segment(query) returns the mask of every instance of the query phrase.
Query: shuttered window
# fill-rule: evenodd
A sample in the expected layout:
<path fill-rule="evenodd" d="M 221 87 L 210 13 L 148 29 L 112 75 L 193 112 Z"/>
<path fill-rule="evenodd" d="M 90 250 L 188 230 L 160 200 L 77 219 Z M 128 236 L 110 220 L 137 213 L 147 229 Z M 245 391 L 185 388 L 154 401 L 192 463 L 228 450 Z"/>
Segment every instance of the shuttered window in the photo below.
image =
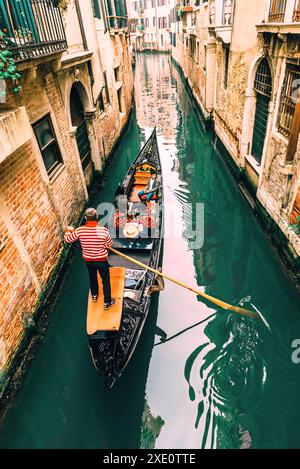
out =
<path fill-rule="evenodd" d="M 92 5 L 94 16 L 95 17 L 99 19 L 101 19 L 101 11 L 100 7 L 99 0 L 90 0 L 92 1 Z"/>
<path fill-rule="evenodd" d="M 57 167 L 63 163 L 58 143 L 55 135 L 50 116 L 48 115 L 33 125 L 34 132 L 38 142 L 41 153 L 47 172 L 50 177 Z"/>
<path fill-rule="evenodd" d="M 251 154 L 256 160 L 260 164 L 262 157 L 266 134 L 269 114 L 269 107 L 272 91 L 272 81 L 270 68 L 267 59 L 262 59 L 258 67 L 255 79 L 254 88 L 257 94 L 256 99 L 256 107 Z"/>
<path fill-rule="evenodd" d="M 300 85 L 300 66 L 298 65 L 288 64 L 287 66 L 285 78 L 281 96 L 279 115 L 278 129 L 281 133 L 287 137 L 289 137 L 291 129 L 293 117 L 294 115 L 296 102 Z"/>

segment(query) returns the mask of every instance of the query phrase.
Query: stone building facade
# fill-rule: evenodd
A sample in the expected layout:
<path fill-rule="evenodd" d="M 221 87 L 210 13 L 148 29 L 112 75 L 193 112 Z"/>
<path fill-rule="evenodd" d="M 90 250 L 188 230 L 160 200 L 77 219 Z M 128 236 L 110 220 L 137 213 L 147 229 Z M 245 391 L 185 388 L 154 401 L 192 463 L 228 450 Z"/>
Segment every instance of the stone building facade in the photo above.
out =
<path fill-rule="evenodd" d="M 15 94 L 9 81 L 6 85 L 6 95 L 0 104 L 0 333 L 0 372 L 6 371 L 12 361 L 26 331 L 26 326 L 45 299 L 55 272 L 67 254 L 63 244 L 63 230 L 66 225 L 78 223 L 88 198 L 88 189 L 95 171 L 101 171 L 131 112 L 133 91 L 131 61 L 128 51 L 127 23 L 118 21 L 118 16 L 109 15 L 106 4 L 97 1 L 70 0 L 66 9 L 62 11 L 50 0 L 45 0 L 42 11 L 29 0 L 21 0 L 16 11 L 8 5 L 0 13 L 0 24 L 9 40 L 8 45 L 12 52 L 19 72 L 21 91 Z"/>
<path fill-rule="evenodd" d="M 205 121 L 213 125 L 214 133 L 213 141 L 235 175 L 242 192 L 263 221 L 266 228 L 283 257 L 296 273 L 299 268 L 300 241 L 297 226 L 299 222 L 300 148 L 299 133 L 300 121 L 298 92 L 300 81 L 300 2 L 296 0 L 284 0 L 280 2 L 273 0 L 254 0 L 246 5 L 243 0 L 185 0 L 174 6 L 171 28 L 172 38 L 172 57 L 181 67 L 202 112 Z"/>
<path fill-rule="evenodd" d="M 169 52 L 171 44 L 170 39 L 171 25 L 170 6 L 173 0 L 127 0 L 127 6 L 130 18 L 131 27 L 130 34 L 132 45 L 134 50 L 141 51 L 149 50 L 152 51 Z"/>

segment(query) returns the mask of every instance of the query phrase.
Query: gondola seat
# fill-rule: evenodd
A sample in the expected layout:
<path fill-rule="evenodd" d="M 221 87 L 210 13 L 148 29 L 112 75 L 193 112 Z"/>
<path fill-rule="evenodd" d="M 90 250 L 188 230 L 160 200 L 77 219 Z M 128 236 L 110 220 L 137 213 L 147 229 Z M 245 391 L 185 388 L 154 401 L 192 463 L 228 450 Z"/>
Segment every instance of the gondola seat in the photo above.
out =
<path fill-rule="evenodd" d="M 150 200 L 157 200 L 158 199 L 157 195 L 153 195 Z M 145 195 L 141 196 L 142 201 L 143 200 L 146 200 L 146 197 L 148 196 Z"/>

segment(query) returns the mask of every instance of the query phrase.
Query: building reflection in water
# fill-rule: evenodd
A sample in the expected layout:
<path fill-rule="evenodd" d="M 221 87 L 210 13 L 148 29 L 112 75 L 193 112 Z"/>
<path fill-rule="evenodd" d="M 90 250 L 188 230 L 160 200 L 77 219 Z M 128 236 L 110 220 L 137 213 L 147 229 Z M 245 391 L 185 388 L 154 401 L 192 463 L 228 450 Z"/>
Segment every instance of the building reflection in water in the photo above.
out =
<path fill-rule="evenodd" d="M 164 141 L 173 141 L 176 135 L 177 123 L 176 96 L 176 90 L 174 81 L 170 73 L 170 69 L 171 65 L 169 56 L 165 54 L 155 55 L 137 54 L 135 74 L 135 96 L 137 115 L 137 122 L 140 128 L 144 129 L 156 127 L 158 134 L 162 136 Z"/>
<path fill-rule="evenodd" d="M 145 404 L 142 421 L 141 435 L 140 448 L 145 449 L 151 449 L 155 447 L 155 443 L 160 434 L 161 430 L 165 423 L 163 419 L 159 416 L 154 416 L 151 412 L 147 400 L 145 400 Z"/>

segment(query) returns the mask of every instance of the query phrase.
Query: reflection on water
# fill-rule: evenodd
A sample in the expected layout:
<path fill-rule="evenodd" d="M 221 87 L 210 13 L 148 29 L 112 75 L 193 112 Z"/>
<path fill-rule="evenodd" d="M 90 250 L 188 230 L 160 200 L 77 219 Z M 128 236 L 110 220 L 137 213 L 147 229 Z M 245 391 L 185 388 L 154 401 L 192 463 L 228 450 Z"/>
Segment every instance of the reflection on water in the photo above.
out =
<path fill-rule="evenodd" d="M 181 214 L 181 239 L 166 239 L 163 269 L 167 273 L 211 295 L 233 304 L 253 305 L 263 314 L 264 321 L 237 316 L 214 308 L 201 298 L 168 283 L 160 297 L 155 347 L 152 354 L 147 384 L 147 404 L 155 415 L 161 415 L 165 423 L 156 439 L 156 448 L 218 448 L 291 447 L 300 444 L 300 438 L 296 432 L 300 412 L 288 399 L 287 395 L 299 401 L 300 377 L 290 359 L 290 343 L 285 334 L 297 317 L 299 298 L 290 286 L 273 258 L 273 254 L 220 158 L 210 143 L 210 134 L 203 131 L 177 70 L 166 56 L 148 55 L 138 57 L 136 68 L 137 114 L 138 123 L 148 134 L 152 126 L 157 126 L 165 186 L 166 214 L 173 209 Z M 194 203 L 203 203 L 205 207 L 204 245 L 198 249 L 190 250 L 184 234 L 190 220 Z M 299 322 L 293 335 L 300 337 Z M 292 386 L 287 393 L 287 381 Z M 279 394 L 284 404 L 279 405 Z M 287 423 L 284 431 L 281 421 Z"/>
<path fill-rule="evenodd" d="M 45 339 L 34 360 L 0 434 L 0 448 L 135 448 L 139 446 L 161 448 L 300 448 L 300 365 L 292 364 L 292 340 L 300 338 L 299 296 L 293 290 L 274 259 L 273 252 L 256 224 L 251 211 L 242 199 L 223 163 L 211 145 L 209 133 L 204 133 L 176 68 L 171 64 L 167 55 L 138 55 L 136 63 L 136 86 L 137 122 L 134 113 L 130 126 L 117 151 L 104 185 L 91 202 L 96 206 L 103 201 L 113 202 L 116 186 L 124 177 L 139 149 L 156 124 L 163 171 L 166 220 L 171 211 L 179 213 L 177 230 L 180 236 L 165 238 L 164 243 L 163 270 L 180 281 L 232 304 L 251 304 L 262 314 L 264 322 L 236 315 L 219 309 L 189 291 L 167 281 L 163 292 L 154 295 L 144 331 L 128 367 L 111 393 L 106 393 L 102 383 L 91 362 L 86 340 L 85 321 L 88 276 L 78 250 L 57 302 Z M 204 245 L 191 250 L 184 234 L 191 216 L 190 203 L 204 203 Z"/>
<path fill-rule="evenodd" d="M 165 422 L 160 416 L 156 416 L 152 415 L 151 411 L 148 404 L 147 400 L 145 400 L 145 406 L 142 420 L 141 439 L 140 448 L 145 449 L 150 449 L 155 447 L 155 442 L 158 437 Z"/>

